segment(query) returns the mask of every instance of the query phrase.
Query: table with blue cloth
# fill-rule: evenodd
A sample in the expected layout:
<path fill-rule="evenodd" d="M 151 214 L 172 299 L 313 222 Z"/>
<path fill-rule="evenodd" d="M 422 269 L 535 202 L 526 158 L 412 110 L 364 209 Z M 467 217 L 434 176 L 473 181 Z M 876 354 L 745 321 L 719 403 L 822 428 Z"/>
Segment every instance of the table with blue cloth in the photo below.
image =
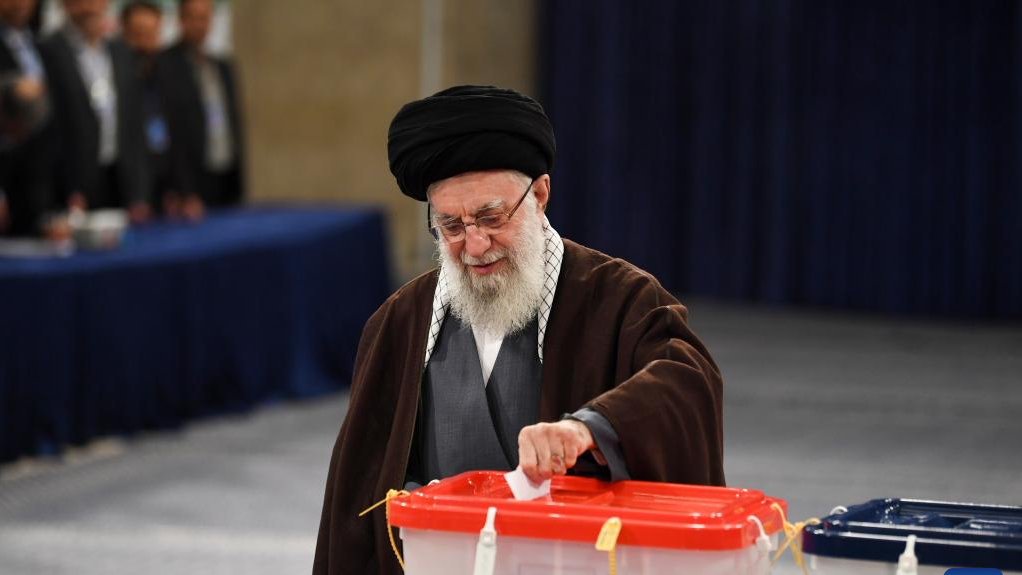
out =
<path fill-rule="evenodd" d="M 27 259 L 0 258 L 0 462 L 26 455 L 45 454 L 101 436 L 175 427 L 200 416 L 240 411 L 271 400 L 311 396 L 347 386 L 363 324 L 389 293 L 389 268 L 383 218 L 378 212 L 358 209 L 262 207 L 210 213 L 201 223 L 159 222 L 130 229 L 119 249 L 103 252 L 80 252 L 70 256 Z"/>

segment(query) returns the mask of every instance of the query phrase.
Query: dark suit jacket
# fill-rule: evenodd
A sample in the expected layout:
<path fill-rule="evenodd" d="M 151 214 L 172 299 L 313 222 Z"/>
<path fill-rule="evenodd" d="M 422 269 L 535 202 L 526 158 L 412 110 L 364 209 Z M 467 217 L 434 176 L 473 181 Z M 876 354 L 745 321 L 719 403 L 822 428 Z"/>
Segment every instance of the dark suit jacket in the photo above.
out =
<path fill-rule="evenodd" d="M 38 231 L 39 220 L 45 211 L 52 207 L 50 170 L 51 166 L 51 136 L 48 118 L 44 125 L 35 127 L 25 134 L 25 127 L 17 120 L 4 124 L 4 129 L 19 132 L 17 136 L 5 134 L 8 139 L 0 150 L 0 187 L 6 196 L 11 218 L 10 232 L 17 235 L 32 234 Z M 17 78 L 21 73 L 19 65 L 5 42 L 0 39 L 0 77 Z M 17 116 L 19 112 L 15 99 L 7 90 L 3 90 L 0 96 L 5 117 L 9 114 Z"/>
<path fill-rule="evenodd" d="M 98 160 L 99 138 L 99 121 L 94 111 L 78 67 L 74 49 L 63 32 L 56 32 L 42 43 L 42 54 L 49 77 L 54 109 L 54 121 L 60 169 L 56 173 L 58 180 L 56 189 L 58 197 L 63 201 L 73 192 L 81 191 L 91 207 L 99 207 L 98 190 L 102 175 Z M 148 172 L 140 98 L 131 55 L 122 43 L 114 41 L 105 41 L 110 54 L 117 100 L 117 137 L 118 157 L 116 162 L 118 182 L 123 204 L 148 201 L 150 196 Z"/>
<path fill-rule="evenodd" d="M 157 65 L 160 82 L 162 99 L 167 116 L 171 142 L 171 152 L 176 188 L 184 192 L 197 194 L 209 205 L 227 205 L 239 202 L 244 195 L 243 172 L 243 143 L 236 82 L 231 64 L 225 60 L 209 57 L 218 70 L 223 84 L 234 149 L 234 165 L 218 179 L 227 187 L 218 193 L 217 175 L 212 174 L 205 168 L 206 146 L 206 116 L 199 87 L 188 50 L 182 41 L 161 52 Z"/>

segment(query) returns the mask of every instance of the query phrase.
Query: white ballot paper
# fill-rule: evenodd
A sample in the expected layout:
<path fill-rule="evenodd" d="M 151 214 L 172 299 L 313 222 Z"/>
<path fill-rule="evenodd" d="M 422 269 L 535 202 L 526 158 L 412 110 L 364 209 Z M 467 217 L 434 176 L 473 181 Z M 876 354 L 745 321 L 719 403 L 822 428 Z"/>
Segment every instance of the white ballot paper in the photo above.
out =
<path fill-rule="evenodd" d="M 504 476 L 516 500 L 531 500 L 546 496 L 550 493 L 550 488 L 551 480 L 547 479 L 539 483 L 534 483 L 529 480 L 519 466 L 513 471 L 506 473 Z"/>

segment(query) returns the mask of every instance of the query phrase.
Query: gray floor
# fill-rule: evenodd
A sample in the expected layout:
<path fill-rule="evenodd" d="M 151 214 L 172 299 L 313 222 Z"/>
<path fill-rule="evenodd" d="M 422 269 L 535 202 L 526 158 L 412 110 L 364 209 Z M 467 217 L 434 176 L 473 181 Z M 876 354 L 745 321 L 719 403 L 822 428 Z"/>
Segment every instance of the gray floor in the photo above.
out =
<path fill-rule="evenodd" d="M 691 322 L 721 364 L 726 380 L 726 469 L 730 485 L 756 488 L 788 500 L 794 519 L 825 514 L 834 506 L 891 496 L 1022 504 L 1022 327 L 903 321 L 817 312 L 770 310 L 690 300 Z M 269 407 L 249 415 L 193 424 L 185 432 L 119 440 L 104 440 L 55 460 L 29 460 L 0 468 L 0 574 L 282 574 L 309 572 L 329 451 L 347 402 L 343 393 L 314 401 Z M 787 558 L 774 570 L 778 575 L 796 572 Z"/>
<path fill-rule="evenodd" d="M 179 434 L 160 435 L 127 441 L 103 441 L 73 454 L 70 463 L 35 461 L 5 468 L 0 479 L 0 574 L 80 574 L 84 575 L 149 574 L 280 574 L 309 573 L 330 449 L 345 408 L 346 396 L 337 395 L 312 402 L 267 408 L 248 416 L 200 423 Z"/>

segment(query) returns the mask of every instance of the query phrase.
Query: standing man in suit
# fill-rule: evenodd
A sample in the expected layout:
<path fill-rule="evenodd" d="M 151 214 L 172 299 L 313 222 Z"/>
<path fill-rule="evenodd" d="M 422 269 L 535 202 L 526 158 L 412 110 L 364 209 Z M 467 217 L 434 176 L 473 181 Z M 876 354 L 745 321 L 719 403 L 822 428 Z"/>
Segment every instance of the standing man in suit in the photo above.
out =
<path fill-rule="evenodd" d="M 156 69 L 158 56 L 161 50 L 162 8 L 152 0 L 130 0 L 121 8 L 121 39 L 134 55 L 136 78 L 139 85 L 151 183 L 150 188 L 153 193 L 153 206 L 168 216 L 181 216 L 180 195 L 173 189 L 170 153 L 170 138 L 158 74 Z"/>
<path fill-rule="evenodd" d="M 40 220 L 50 201 L 49 159 L 50 155 L 48 126 L 50 118 L 50 107 L 46 75 L 34 36 L 28 25 L 36 7 L 36 0 L 0 0 L 0 234 L 33 235 L 40 230 Z"/>
<path fill-rule="evenodd" d="M 165 89 L 163 93 L 169 120 L 171 147 L 178 188 L 184 193 L 186 210 L 194 208 L 196 201 L 209 208 L 238 204 L 244 196 L 242 137 L 235 80 L 231 64 L 207 53 L 204 47 L 213 14 L 213 0 L 181 0 L 179 7 L 181 39 L 161 56 L 158 67 Z"/>
<path fill-rule="evenodd" d="M 89 209 L 109 207 L 126 207 L 133 222 L 148 219 L 150 193 L 139 93 L 131 56 L 123 44 L 106 39 L 106 14 L 109 0 L 62 0 L 68 23 L 43 43 L 43 56 L 48 70 L 54 106 L 57 143 L 61 167 L 57 174 L 59 181 L 56 194 L 72 209 Z"/>

